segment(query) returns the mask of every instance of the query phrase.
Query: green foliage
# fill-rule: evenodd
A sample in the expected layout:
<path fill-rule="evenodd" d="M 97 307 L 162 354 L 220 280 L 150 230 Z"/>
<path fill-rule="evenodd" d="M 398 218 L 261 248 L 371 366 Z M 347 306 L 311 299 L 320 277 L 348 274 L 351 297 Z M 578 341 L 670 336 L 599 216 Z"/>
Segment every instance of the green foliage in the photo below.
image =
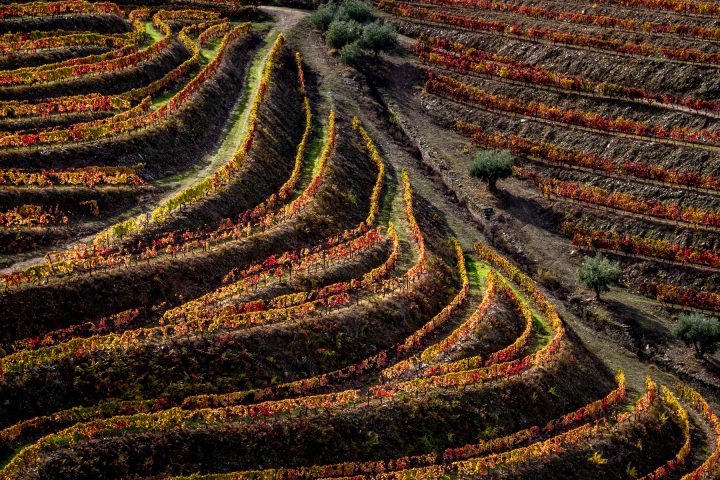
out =
<path fill-rule="evenodd" d="M 362 47 L 372 51 L 376 54 L 381 51 L 385 51 L 394 47 L 397 43 L 397 37 L 394 26 L 377 21 L 368 25 L 364 28 L 360 42 Z"/>
<path fill-rule="evenodd" d="M 610 261 L 600 254 L 593 257 L 587 257 L 583 262 L 578 272 L 579 279 L 586 287 L 595 290 L 596 298 L 600 299 L 600 292 L 609 291 L 609 285 L 616 283 L 620 275 L 621 270 L 618 264 Z"/>
<path fill-rule="evenodd" d="M 435 445 L 433 441 L 429 436 L 428 434 L 424 434 L 419 440 L 419 443 L 421 451 L 426 453 L 431 452 L 435 450 Z"/>
<path fill-rule="evenodd" d="M 361 50 L 357 41 L 348 44 L 343 47 L 340 51 L 340 58 L 342 62 L 348 65 L 355 65 L 359 59 L 361 55 Z"/>
<path fill-rule="evenodd" d="M 353 20 L 362 23 L 374 18 L 373 10 L 368 4 L 361 0 L 344 0 L 340 5 L 336 13 L 335 19 L 343 21 Z"/>
<path fill-rule="evenodd" d="M 132 219 L 127 221 L 113 225 L 111 229 L 113 235 L 117 238 L 122 239 L 125 235 L 129 233 L 135 225 L 134 219 Z"/>
<path fill-rule="evenodd" d="M 478 153 L 470 167 L 469 172 L 471 176 L 478 178 L 488 184 L 490 190 L 495 190 L 497 180 L 509 177 L 512 173 L 513 157 L 509 151 L 486 150 Z"/>
<path fill-rule="evenodd" d="M 328 5 L 317 8 L 310 17 L 310 21 L 312 25 L 321 30 L 326 31 L 333 20 L 336 12 L 335 7 Z"/>
<path fill-rule="evenodd" d="M 203 180 L 183 190 L 169 199 L 165 204 L 160 206 L 153 211 L 152 216 L 153 221 L 164 221 L 171 213 L 184 205 L 189 204 L 211 191 L 212 187 L 212 181 L 210 177 L 208 177 Z"/>
<path fill-rule="evenodd" d="M 329 25 L 326 37 L 326 41 L 327 45 L 333 48 L 341 48 L 346 45 L 354 42 L 360 38 L 362 31 L 361 26 L 354 20 L 347 21 L 335 20 Z"/>
<path fill-rule="evenodd" d="M 479 439 L 482 441 L 488 441 L 496 438 L 500 436 L 500 431 L 496 426 L 492 425 L 486 425 L 484 429 L 480 432 Z"/>
<path fill-rule="evenodd" d="M 695 349 L 695 353 L 698 358 L 703 358 L 705 354 L 711 353 L 715 353 L 720 342 L 720 322 L 717 318 L 705 316 L 695 312 L 688 314 L 681 314 L 675 327 L 673 333 L 688 346 L 693 345 Z"/>
<path fill-rule="evenodd" d="M 363 49 L 372 51 L 376 55 L 380 52 L 393 48 L 397 43 L 397 35 L 393 26 L 377 20 L 369 24 L 375 17 L 371 6 L 361 0 L 345 0 L 338 4 L 331 3 L 321 6 L 311 15 L 310 20 L 314 26 L 326 32 L 325 39 L 328 46 L 332 48 L 340 49 L 340 59 L 346 64 L 355 66 L 361 57 Z"/>

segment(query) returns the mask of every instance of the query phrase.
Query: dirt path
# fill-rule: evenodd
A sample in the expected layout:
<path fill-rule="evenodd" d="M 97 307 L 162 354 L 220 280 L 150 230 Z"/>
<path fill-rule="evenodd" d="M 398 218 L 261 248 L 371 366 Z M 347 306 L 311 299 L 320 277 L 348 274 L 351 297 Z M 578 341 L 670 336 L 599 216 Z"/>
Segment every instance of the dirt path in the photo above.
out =
<path fill-rule="evenodd" d="M 308 11 L 285 7 L 267 6 L 260 6 L 259 10 L 272 16 L 276 22 L 273 26 L 273 29 L 287 35 L 299 22 L 311 13 Z"/>

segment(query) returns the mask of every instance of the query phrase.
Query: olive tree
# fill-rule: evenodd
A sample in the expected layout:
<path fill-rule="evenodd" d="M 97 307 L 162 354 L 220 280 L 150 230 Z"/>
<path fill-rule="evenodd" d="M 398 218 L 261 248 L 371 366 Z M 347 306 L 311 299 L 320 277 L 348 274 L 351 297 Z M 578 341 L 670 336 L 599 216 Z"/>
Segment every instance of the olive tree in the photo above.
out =
<path fill-rule="evenodd" d="M 329 25 L 326 36 L 326 42 L 330 47 L 339 49 L 350 43 L 354 42 L 359 39 L 362 32 L 361 26 L 353 20 L 346 21 L 340 20 L 335 20 Z"/>
<path fill-rule="evenodd" d="M 312 25 L 321 30 L 326 31 L 333 20 L 335 16 L 336 11 L 334 7 L 327 5 L 318 8 L 310 17 L 310 21 Z"/>
<path fill-rule="evenodd" d="M 370 50 L 376 55 L 381 51 L 385 51 L 394 47 L 397 42 L 397 38 L 395 30 L 392 25 L 377 21 L 365 26 L 363 30 L 362 36 L 360 41 L 363 48 Z"/>
<path fill-rule="evenodd" d="M 512 175 L 513 157 L 509 151 L 486 150 L 478 153 L 475 157 L 469 169 L 470 175 L 479 179 L 488 184 L 488 188 L 492 191 L 496 191 L 496 181 L 506 178 Z"/>
<path fill-rule="evenodd" d="M 361 57 L 361 50 L 359 46 L 357 41 L 355 42 L 349 43 L 342 47 L 340 51 L 340 58 L 343 63 L 350 65 L 355 65 Z"/>
<path fill-rule="evenodd" d="M 362 23 L 370 20 L 374 18 L 374 14 L 370 5 L 361 0 L 344 0 L 338 9 L 336 15 L 336 19 L 341 20 L 353 20 Z"/>
<path fill-rule="evenodd" d="M 580 267 L 578 272 L 579 280 L 588 288 L 594 290 L 597 299 L 600 299 L 601 292 L 609 291 L 609 286 L 617 282 L 621 272 L 621 270 L 618 264 L 610 261 L 600 254 L 593 257 L 586 257 Z"/>
<path fill-rule="evenodd" d="M 674 335 L 684 342 L 686 346 L 693 345 L 696 357 L 702 359 L 707 354 L 715 353 L 720 342 L 720 321 L 718 318 L 705 316 L 695 312 L 688 314 L 681 314 L 678 321 L 673 330 Z"/>

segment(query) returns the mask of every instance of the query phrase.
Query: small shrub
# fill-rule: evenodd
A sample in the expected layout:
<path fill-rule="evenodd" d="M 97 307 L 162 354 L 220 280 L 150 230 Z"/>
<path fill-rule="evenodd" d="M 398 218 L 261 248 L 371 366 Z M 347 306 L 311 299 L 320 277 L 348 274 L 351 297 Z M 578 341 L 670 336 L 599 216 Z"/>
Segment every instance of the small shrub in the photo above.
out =
<path fill-rule="evenodd" d="M 487 425 L 479 435 L 479 439 L 482 441 L 489 441 L 498 437 L 499 437 L 500 433 L 499 429 L 495 426 L 491 425 Z"/>
<path fill-rule="evenodd" d="M 344 0 L 341 4 L 336 13 L 336 19 L 343 21 L 353 20 L 362 23 L 374 18 L 374 15 L 371 7 L 366 3 L 361 0 Z"/>
<path fill-rule="evenodd" d="M 361 55 L 361 50 L 357 42 L 353 42 L 346 45 L 340 50 L 340 58 L 343 63 L 350 65 L 355 65 L 358 61 Z"/>
<path fill-rule="evenodd" d="M 397 37 L 394 26 L 377 21 L 366 26 L 363 31 L 361 41 L 361 46 L 366 49 L 373 51 L 376 55 L 381 51 L 385 51 L 394 47 L 397 43 Z"/>
<path fill-rule="evenodd" d="M 560 288 L 561 284 L 557 276 L 551 271 L 542 267 L 538 267 L 536 271 L 536 279 L 541 283 L 547 287 L 553 289 Z"/>
<path fill-rule="evenodd" d="M 310 16 L 310 20 L 311 24 L 322 31 L 326 31 L 332 22 L 335 15 L 335 9 L 331 6 L 321 6 Z"/>
<path fill-rule="evenodd" d="M 371 451 L 380 444 L 380 438 L 377 433 L 373 431 L 369 431 L 367 435 L 367 440 L 363 443 L 362 448 L 367 452 Z"/>
<path fill-rule="evenodd" d="M 340 48 L 359 39 L 361 32 L 361 28 L 359 24 L 353 20 L 347 21 L 335 20 L 329 24 L 326 36 L 326 43 L 333 48 Z"/>
<path fill-rule="evenodd" d="M 419 440 L 420 450 L 426 453 L 434 451 L 436 448 L 433 441 L 432 440 L 428 435 L 429 434 L 424 434 Z"/>

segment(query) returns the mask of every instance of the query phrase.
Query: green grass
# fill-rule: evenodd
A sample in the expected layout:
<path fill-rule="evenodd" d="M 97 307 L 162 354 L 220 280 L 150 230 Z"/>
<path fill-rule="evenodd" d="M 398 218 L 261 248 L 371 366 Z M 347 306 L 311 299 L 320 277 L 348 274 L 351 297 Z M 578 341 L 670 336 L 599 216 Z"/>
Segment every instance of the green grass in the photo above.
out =
<path fill-rule="evenodd" d="M 241 128 L 238 134 L 239 138 L 237 146 L 234 150 L 237 150 L 241 145 L 249 126 L 248 125 L 249 108 L 259 88 L 260 81 L 266 64 L 267 55 L 275 41 L 277 35 L 273 35 L 266 38 L 266 42 L 255 57 L 252 62 L 247 72 L 244 80 L 245 86 L 241 100 L 241 108 L 242 112 L 241 119 Z M 234 135 L 233 131 L 230 135 Z"/>
<path fill-rule="evenodd" d="M 201 50 L 201 65 L 205 65 L 213 60 L 218 56 L 222 42 L 222 37 L 213 40 L 204 46 Z"/>
<path fill-rule="evenodd" d="M 305 153 L 305 159 L 310 158 L 311 162 L 306 162 L 303 167 L 303 171 L 302 175 L 304 176 L 308 174 L 310 178 L 318 174 L 320 155 L 325 145 L 325 140 L 327 133 L 327 126 L 323 123 L 319 131 L 316 135 L 310 146 Z"/>
<path fill-rule="evenodd" d="M 203 68 L 218 56 L 222 39 L 217 39 L 201 49 L 200 56 L 200 60 L 198 68 Z M 156 109 L 169 102 L 171 98 L 185 86 L 193 78 L 193 74 L 191 74 L 184 81 L 179 83 L 175 88 L 169 89 L 152 99 L 152 107 Z"/>
<path fill-rule="evenodd" d="M 164 38 L 163 33 L 157 30 L 153 25 L 151 21 L 147 21 L 145 24 L 145 32 L 150 36 L 151 44 L 155 43 Z"/>
<path fill-rule="evenodd" d="M 171 89 L 166 90 L 161 94 L 154 97 L 152 99 L 151 105 L 153 109 L 159 108 L 166 103 L 170 101 L 173 96 L 184 87 L 185 83 L 186 82 L 182 82 L 178 87 Z"/>
<path fill-rule="evenodd" d="M 536 333 L 536 336 L 539 342 L 544 345 L 548 342 L 552 336 L 552 332 L 549 325 L 547 323 L 534 309 L 533 311 L 533 326 Z"/>
<path fill-rule="evenodd" d="M 270 21 L 265 21 L 267 22 L 253 22 L 252 25 L 253 30 L 258 33 L 261 34 L 269 32 L 274 25 L 274 22 Z"/>
<path fill-rule="evenodd" d="M 327 125 L 322 124 L 318 132 L 314 130 L 311 136 L 312 139 L 305 151 L 299 180 L 291 197 L 293 199 L 299 197 L 314 176 L 318 173 L 320 156 L 325 144 L 325 138 L 327 134 Z"/>
<path fill-rule="evenodd" d="M 477 261 L 474 257 L 466 256 L 465 262 L 471 288 L 480 290 L 479 289 L 484 286 L 485 280 L 491 269 L 487 263 Z"/>
<path fill-rule="evenodd" d="M 393 208 L 393 204 L 397 194 L 398 188 L 398 183 L 395 181 L 391 181 L 387 175 L 384 184 L 384 191 L 381 202 L 378 218 L 378 223 L 381 225 L 387 225 L 390 220 L 391 220 Z"/>
<path fill-rule="evenodd" d="M 528 305 L 532 312 L 533 322 L 533 327 L 537 342 L 537 348 L 540 348 L 548 342 L 552 336 L 552 331 L 549 324 L 543 315 L 539 314 L 532 304 L 520 290 L 508 279 L 502 275 L 496 272 L 501 280 L 507 284 L 510 289 L 514 292 L 522 303 Z"/>
<path fill-rule="evenodd" d="M 322 125 L 319 131 L 315 133 L 309 147 L 305 152 L 305 160 L 310 159 L 310 161 L 304 161 L 301 174 L 301 178 L 305 179 L 309 179 L 317 173 L 318 165 L 318 161 L 325 144 L 325 137 L 327 134 L 327 125 Z"/>
<path fill-rule="evenodd" d="M 237 106 L 232 113 L 231 119 L 232 125 L 222 141 L 217 151 L 212 157 L 209 165 L 199 166 L 170 177 L 155 182 L 156 186 L 181 185 L 187 183 L 186 187 L 192 186 L 195 182 L 187 182 L 195 177 L 200 181 L 230 160 L 241 146 L 248 128 L 247 121 L 249 114 L 249 106 L 259 87 L 259 83 L 265 63 L 266 56 L 275 40 L 274 36 L 267 38 L 263 46 L 257 53 L 245 73 L 243 92 Z M 207 168 L 207 175 L 198 176 Z"/>

